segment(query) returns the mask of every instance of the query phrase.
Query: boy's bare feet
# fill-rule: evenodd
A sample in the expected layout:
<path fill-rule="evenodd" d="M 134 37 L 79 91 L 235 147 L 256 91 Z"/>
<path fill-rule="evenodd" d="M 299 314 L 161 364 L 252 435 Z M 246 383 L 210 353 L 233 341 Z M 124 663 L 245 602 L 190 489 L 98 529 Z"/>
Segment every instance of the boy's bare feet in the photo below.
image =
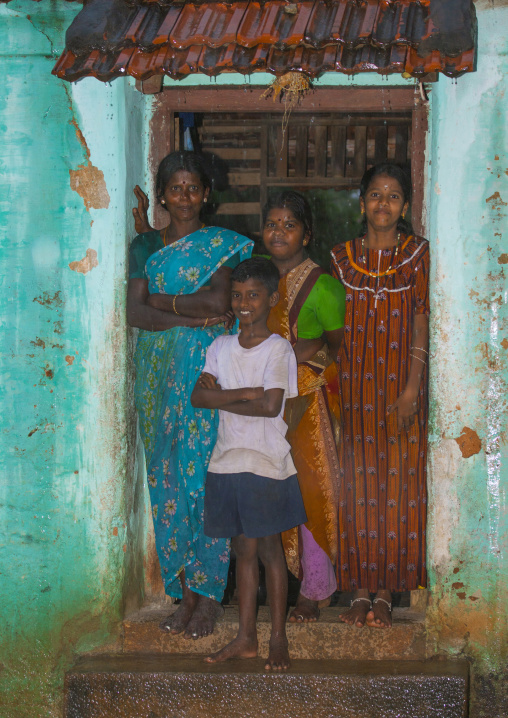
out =
<path fill-rule="evenodd" d="M 205 658 L 206 663 L 211 663 L 222 662 L 236 658 L 255 658 L 257 654 L 258 645 L 256 636 L 235 637 L 235 639 L 219 651 Z"/>
<path fill-rule="evenodd" d="M 292 623 L 303 623 L 314 622 L 318 620 L 320 613 L 318 606 L 318 602 L 307 598 L 300 593 L 295 607 L 291 612 L 288 620 Z"/>
<path fill-rule="evenodd" d="M 186 628 L 192 617 L 198 603 L 199 595 L 189 590 L 185 592 L 180 604 L 174 613 L 171 614 L 158 625 L 161 630 L 169 632 L 174 635 L 182 633 Z"/>
<path fill-rule="evenodd" d="M 361 592 L 358 591 L 351 603 L 350 609 L 340 615 L 340 620 L 350 625 L 354 625 L 359 628 L 364 627 L 368 613 L 371 609 L 371 602 L 366 591 L 367 595 L 357 595 Z"/>
<path fill-rule="evenodd" d="M 212 634 L 217 620 L 224 612 L 223 606 L 215 600 L 201 595 L 199 595 L 196 607 L 192 615 L 185 628 L 184 637 L 188 639 L 198 639 Z"/>
<path fill-rule="evenodd" d="M 382 628 L 389 628 L 392 626 L 391 607 L 391 595 L 389 591 L 379 591 L 373 602 L 371 610 L 367 613 L 366 622 L 369 627 Z"/>
<path fill-rule="evenodd" d="M 290 666 L 290 661 L 288 647 L 288 643 L 286 637 L 271 637 L 269 644 L 269 655 L 265 664 L 265 671 L 286 671 Z"/>

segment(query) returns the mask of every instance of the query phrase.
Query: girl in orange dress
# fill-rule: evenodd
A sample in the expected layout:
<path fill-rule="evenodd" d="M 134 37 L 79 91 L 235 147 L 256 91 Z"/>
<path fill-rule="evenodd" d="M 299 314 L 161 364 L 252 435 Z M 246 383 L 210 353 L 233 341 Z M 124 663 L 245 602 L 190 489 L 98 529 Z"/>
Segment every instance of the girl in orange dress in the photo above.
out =
<path fill-rule="evenodd" d="M 410 180 L 400 167 L 388 163 L 373 167 L 364 174 L 360 191 L 360 204 L 364 220 L 364 236 L 333 248 L 332 253 L 332 272 L 344 285 L 346 292 L 346 313 L 343 340 L 339 354 L 339 391 L 343 420 L 343 433 L 339 448 L 340 464 L 338 590 L 355 591 L 350 609 L 340 618 L 353 626 L 391 627 L 391 592 L 415 589 L 426 584 L 425 544 L 426 492 L 428 315 L 429 246 L 427 240 L 414 235 L 404 216 L 409 206 L 411 190 Z M 371 604 L 369 593 L 376 594 Z"/>

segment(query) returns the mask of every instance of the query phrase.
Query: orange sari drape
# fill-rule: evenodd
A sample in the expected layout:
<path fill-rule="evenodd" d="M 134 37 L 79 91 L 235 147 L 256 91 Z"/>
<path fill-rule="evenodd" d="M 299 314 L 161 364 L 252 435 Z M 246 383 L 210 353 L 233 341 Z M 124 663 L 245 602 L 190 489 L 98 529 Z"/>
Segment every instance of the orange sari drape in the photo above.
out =
<path fill-rule="evenodd" d="M 285 419 L 288 425 L 287 439 L 290 444 L 308 520 L 305 525 L 318 545 L 323 549 L 335 566 L 338 548 L 337 519 L 339 468 L 337 450 L 340 417 L 337 390 L 337 368 L 325 346 L 308 361 L 298 365 L 298 382 L 299 396 L 286 402 Z M 269 314 L 268 326 L 272 332 L 280 334 L 294 345 L 297 339 L 297 326 L 298 314 L 320 273 L 317 265 L 310 260 L 306 260 L 279 281 L 280 300 Z M 300 566 L 301 550 L 298 527 L 281 534 L 288 566 L 294 575 L 301 577 Z"/>

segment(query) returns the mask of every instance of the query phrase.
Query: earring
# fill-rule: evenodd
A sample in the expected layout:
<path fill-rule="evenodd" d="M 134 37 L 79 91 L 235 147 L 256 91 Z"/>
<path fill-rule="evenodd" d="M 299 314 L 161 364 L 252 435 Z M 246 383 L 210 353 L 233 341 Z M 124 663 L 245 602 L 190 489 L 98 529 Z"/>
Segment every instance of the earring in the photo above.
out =
<path fill-rule="evenodd" d="M 165 205 L 165 200 L 163 199 L 160 200 L 161 205 Z"/>
<path fill-rule="evenodd" d="M 402 216 L 402 219 L 406 218 L 405 217 L 405 212 L 403 212 L 401 216 Z"/>
<path fill-rule="evenodd" d="M 365 214 L 364 213 L 364 209 L 362 207 L 361 209 L 361 215 Z"/>
<path fill-rule="evenodd" d="M 207 198 L 205 197 L 203 201 L 205 203 L 207 203 Z"/>

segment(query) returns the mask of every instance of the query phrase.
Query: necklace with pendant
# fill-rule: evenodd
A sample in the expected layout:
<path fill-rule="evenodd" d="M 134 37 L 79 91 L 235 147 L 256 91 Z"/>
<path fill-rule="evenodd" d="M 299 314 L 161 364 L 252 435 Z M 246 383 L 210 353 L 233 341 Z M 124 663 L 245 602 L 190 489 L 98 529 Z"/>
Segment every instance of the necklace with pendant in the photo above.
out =
<path fill-rule="evenodd" d="M 383 272 L 378 273 L 367 270 L 363 271 L 371 277 L 378 278 L 383 277 L 390 273 L 393 267 L 399 252 L 400 242 L 400 231 L 397 236 L 397 242 L 394 256 L 392 260 L 388 269 Z M 365 237 L 363 236 L 361 240 L 362 244 L 362 256 L 359 258 L 362 263 L 366 264 L 365 245 Z"/>
<path fill-rule="evenodd" d="M 399 253 L 400 243 L 400 231 L 397 236 L 397 242 L 394 255 L 388 268 L 382 272 L 379 271 L 379 267 L 381 259 L 381 250 L 379 250 L 378 257 L 378 272 L 369 271 L 355 264 L 350 256 L 350 260 L 354 267 L 364 274 L 377 280 L 376 293 L 373 295 L 375 300 L 374 307 L 376 310 L 378 300 L 383 295 L 383 290 L 379 288 L 379 279 L 397 271 L 397 266 L 395 266 L 396 259 Z M 358 260 L 364 264 L 366 263 L 365 242 L 365 237 L 362 237 L 362 254 Z M 406 239 L 402 248 L 403 249 L 405 247 L 411 238 L 411 236 Z"/>

